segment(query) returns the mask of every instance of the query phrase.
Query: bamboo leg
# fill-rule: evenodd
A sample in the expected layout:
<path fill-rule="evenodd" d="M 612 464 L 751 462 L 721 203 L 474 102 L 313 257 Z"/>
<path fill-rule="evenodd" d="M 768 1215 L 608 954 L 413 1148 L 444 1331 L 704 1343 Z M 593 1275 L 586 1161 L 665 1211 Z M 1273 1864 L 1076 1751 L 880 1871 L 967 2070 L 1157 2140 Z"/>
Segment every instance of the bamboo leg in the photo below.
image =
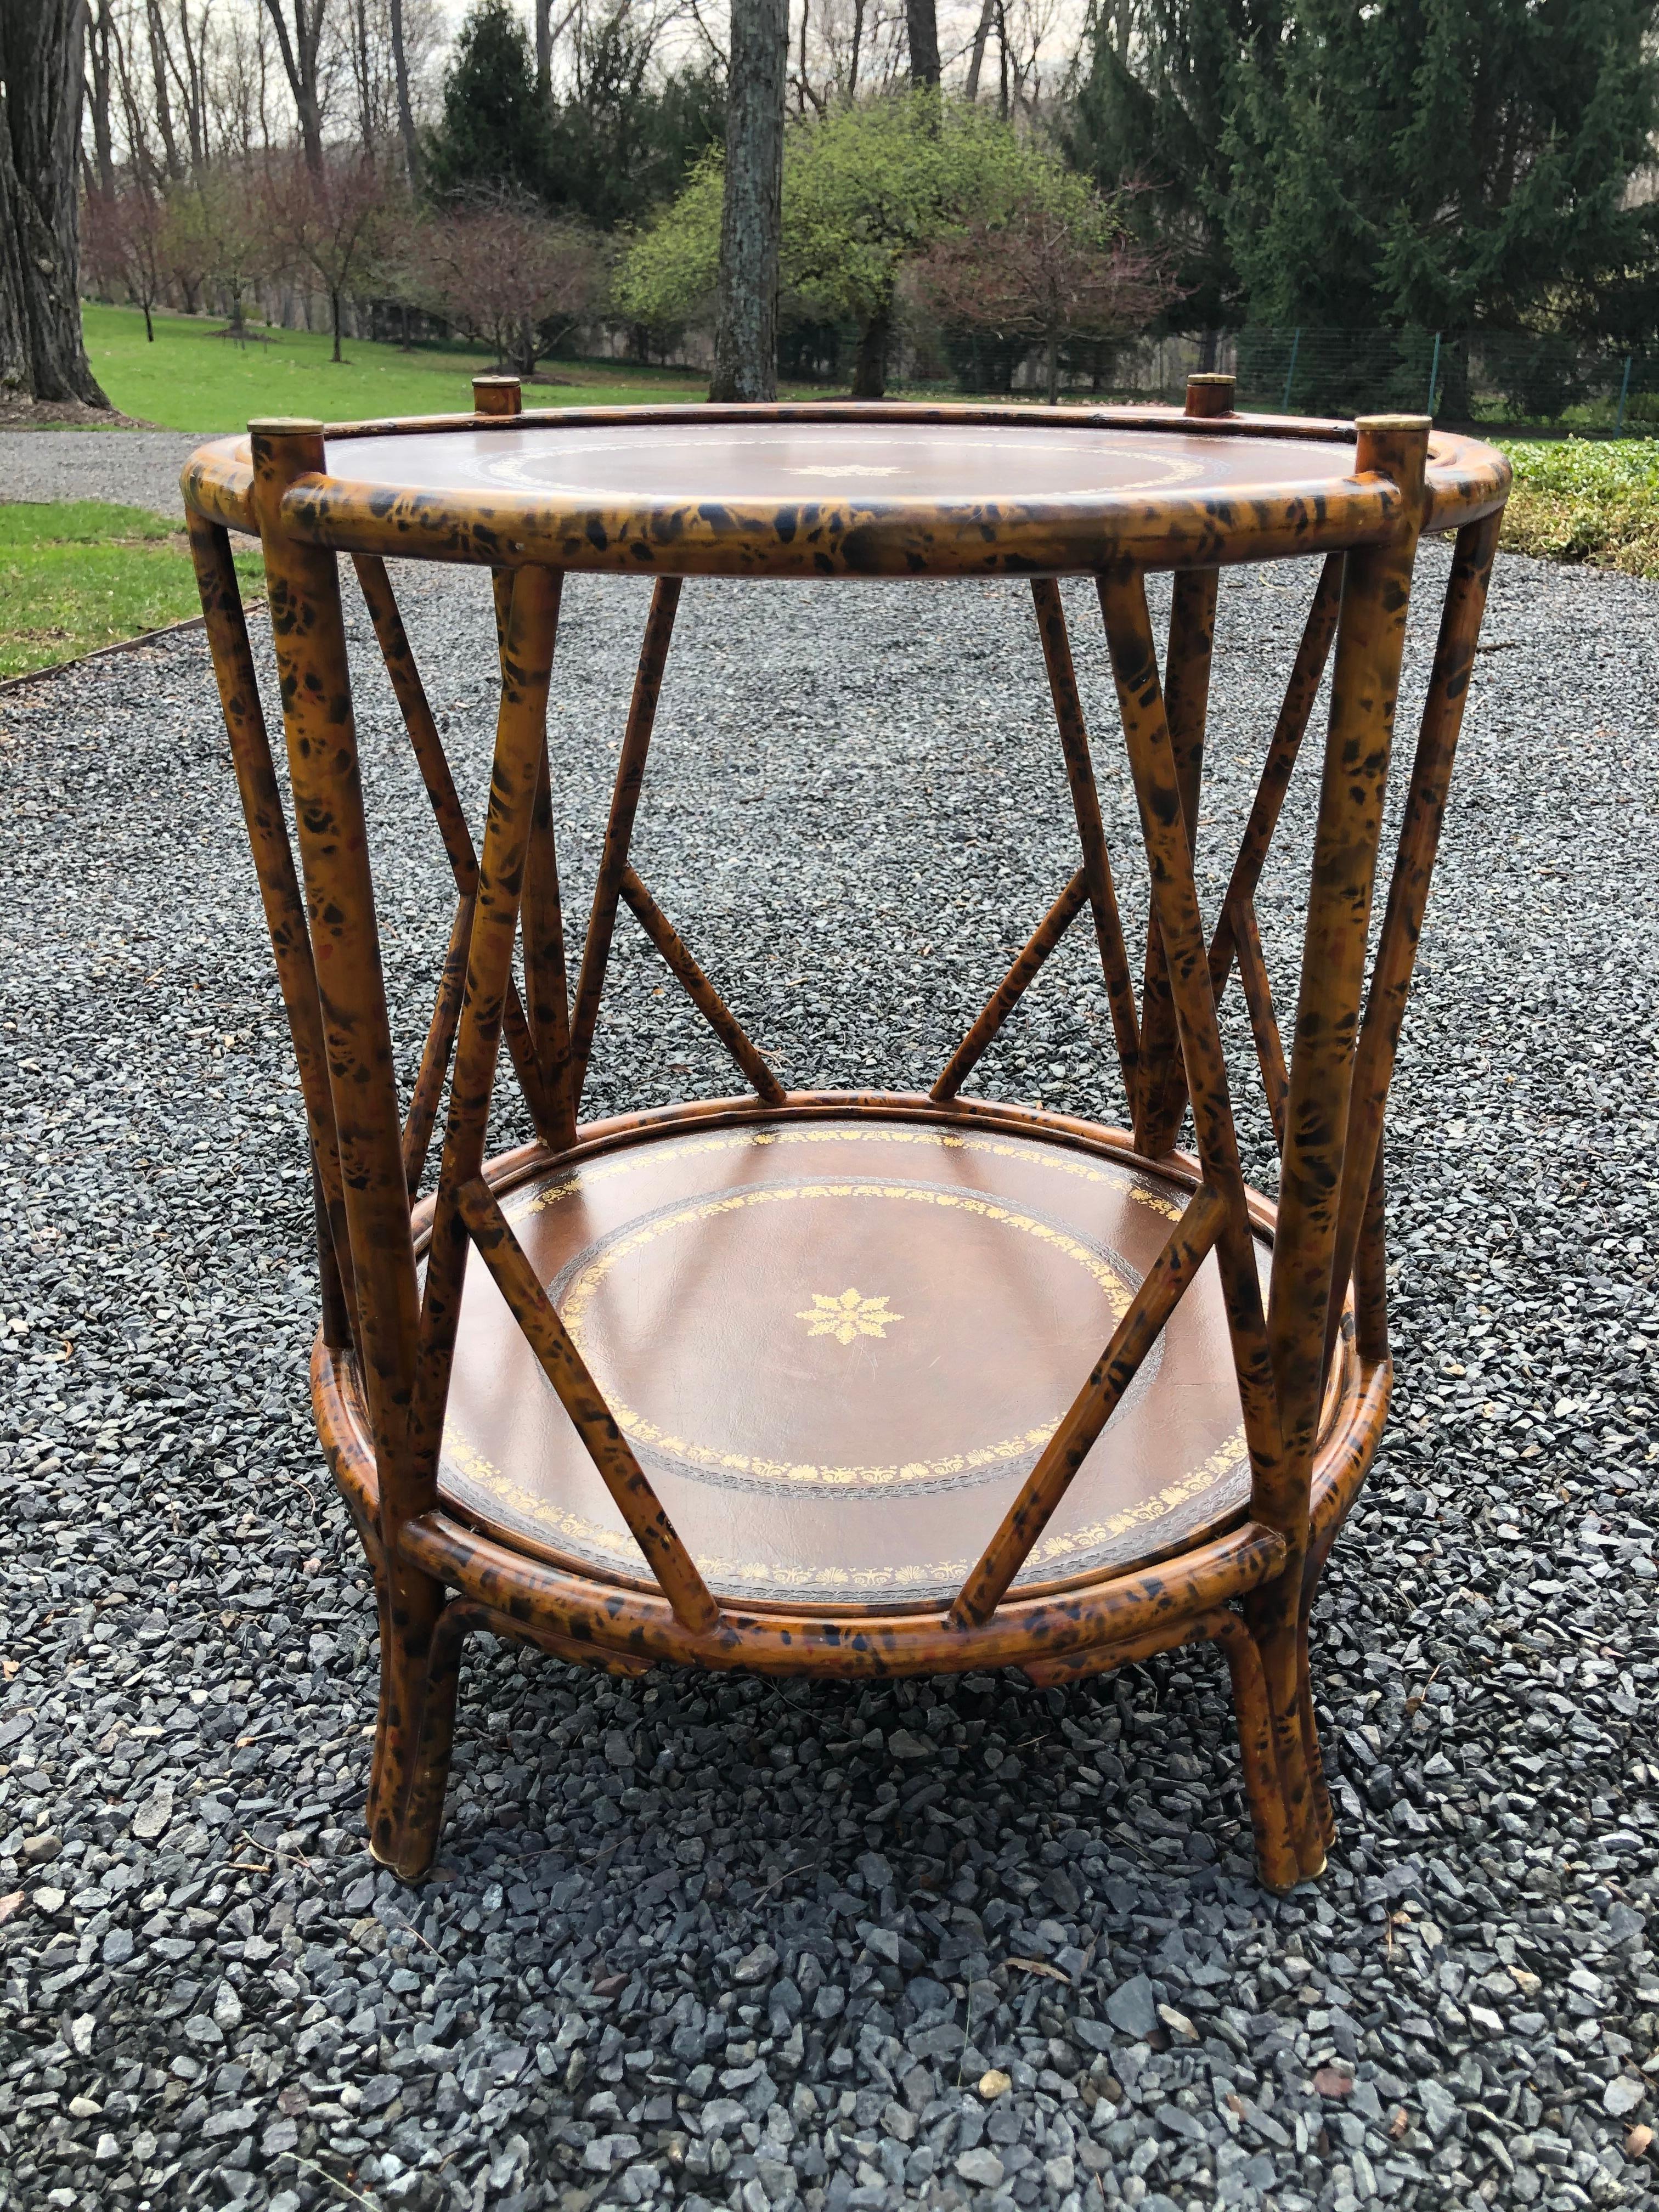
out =
<path fill-rule="evenodd" d="M 457 1188 L 482 1165 L 533 805 L 544 753 L 543 732 L 558 602 L 557 580 L 545 571 L 520 571 L 507 625 L 500 727 L 451 1090 L 450 1114 L 429 1246 L 426 1295 L 418 1322 L 419 1363 L 410 1413 L 408 1455 L 412 1482 L 427 1502 L 435 1496 L 436 1470 L 465 1268 L 466 1232 L 457 1210 Z M 451 1747 L 459 1638 L 445 1642 L 442 1585 L 411 1570 L 388 1543 L 381 1650 L 382 1702 L 371 1804 L 371 1849 L 407 1879 L 417 1878 L 429 1865 L 441 1820 Z"/>
<path fill-rule="evenodd" d="M 1279 1741 L 1281 1771 L 1307 1767 L 1306 1737 L 1312 1719 L 1303 1701 L 1301 1607 L 1310 1476 L 1323 1384 L 1328 1315 L 1341 1296 L 1333 1270 L 1364 969 L 1426 458 L 1427 422 L 1388 417 L 1360 424 L 1357 470 L 1389 474 L 1405 495 L 1402 527 L 1391 543 L 1347 555 L 1292 1054 L 1267 1327 L 1286 1457 L 1299 1504 L 1294 1528 L 1278 1524 L 1293 1547 L 1283 1578 L 1246 1609 L 1263 1659 Z M 1323 1858 L 1310 1778 L 1306 1821 L 1297 1829 L 1305 1872 Z"/>
<path fill-rule="evenodd" d="M 1170 638 L 1165 672 L 1165 710 L 1189 854 L 1195 853 L 1218 578 L 1218 570 L 1182 572 L 1174 578 Z M 1161 934 L 1155 909 L 1149 914 L 1141 1025 L 1140 1082 L 1134 1105 L 1136 1149 L 1152 1158 L 1170 1150 L 1178 1132 L 1183 1099 L 1179 1094 L 1169 1103 L 1177 1054 L 1174 1012 Z"/>
<path fill-rule="evenodd" d="M 1258 1516 L 1280 1530 L 1295 1502 L 1284 1490 L 1279 1426 L 1255 1255 L 1189 851 L 1187 843 L 1142 579 L 1133 574 L 1101 576 L 1097 583 L 1151 874 L 1154 902 L 1169 967 L 1177 1036 L 1186 1062 L 1204 1180 L 1226 1204 L 1226 1216 L 1218 1244 L 1233 1353 L 1256 1485 Z"/>
<path fill-rule="evenodd" d="M 1302 1875 L 1278 1763 L 1274 1729 L 1261 1658 L 1244 1622 L 1236 1615 L 1228 1615 L 1229 1626 L 1218 1636 L 1226 1658 L 1231 1680 L 1247 1802 L 1252 1823 L 1259 1870 L 1265 1886 L 1279 1893 L 1292 1889 Z"/>
<path fill-rule="evenodd" d="M 578 1112 L 584 1089 L 635 815 L 682 585 L 679 578 L 661 578 L 656 583 L 638 662 L 635 686 L 620 754 L 571 1023 L 570 1085 L 574 1111 Z"/>
<path fill-rule="evenodd" d="M 1097 579 L 1170 986 L 1174 1016 L 1206 1181 L 1227 1204 L 1218 1249 L 1233 1356 L 1252 1463 L 1254 1515 L 1284 1537 L 1298 1578 L 1308 1520 L 1308 1467 L 1287 1462 L 1236 1133 L 1174 758 L 1162 705 L 1156 651 L 1139 574 L 1111 573 Z M 1294 1832 L 1300 1834 L 1309 1818 L 1309 1784 L 1295 1735 L 1296 1712 L 1294 1675 L 1283 1684 L 1283 1715 L 1278 1715 L 1280 1770 Z"/>
<path fill-rule="evenodd" d="M 382 1814 L 370 1832 L 372 1854 L 408 1882 L 417 1882 L 430 1870 L 441 1825 L 452 1751 L 460 1656 L 468 1622 L 466 1609 L 453 1601 L 426 1617 L 393 1626 L 388 1639 L 385 1616 L 397 1612 L 395 1602 L 383 1609 L 382 1674 L 390 1708 L 381 1733 L 390 1739 L 405 1706 L 411 1713 L 401 1815 L 394 1822 Z M 377 1802 L 386 1804 L 387 1793 L 380 1792 Z M 422 1579 L 424 1591 L 438 1589 Z"/>
<path fill-rule="evenodd" d="M 354 556 L 354 566 L 449 862 L 459 901 L 471 902 L 477 890 L 478 867 L 471 837 L 384 562 L 374 556 Z M 565 1140 L 556 1090 L 544 1077 L 532 1034 L 514 981 L 509 979 L 504 1024 L 505 1037 L 527 1109 L 542 1140 L 556 1147 Z"/>
<path fill-rule="evenodd" d="M 411 1425 L 411 1457 L 428 1496 L 434 1493 L 468 1244 L 457 1194 L 482 1168 L 525 869 L 544 757 L 544 734 L 559 599 L 556 579 L 540 568 L 517 570 L 502 661 L 503 685 L 477 908 L 471 935 L 468 971 L 451 1085 L 449 1114 L 434 1208 L 420 1326 L 421 1367 Z"/>
<path fill-rule="evenodd" d="M 746 1079 L 766 1104 L 782 1105 L 787 1094 L 774 1073 L 630 865 L 623 868 L 619 891 L 653 945 Z"/>
<path fill-rule="evenodd" d="M 1327 1331 L 1326 1364 L 1334 1344 L 1341 1291 L 1352 1270 L 1380 1149 L 1386 1102 L 1437 854 L 1502 516 L 1494 515 L 1459 532 L 1425 705 L 1396 857 L 1358 1048 L 1334 1267 L 1337 1293 Z"/>
<path fill-rule="evenodd" d="M 227 532 L 191 512 L 187 517 L 190 544 L 232 757 L 295 1059 L 309 1132 L 313 1173 L 320 1188 L 317 1234 L 325 1328 L 340 1327 L 342 1316 L 330 1314 L 337 1290 L 348 1329 L 355 1329 L 355 1285 L 317 981 L 306 909 L 295 866 Z"/>
<path fill-rule="evenodd" d="M 1032 583 L 1034 603 L 1083 859 L 1083 867 L 1129 1111 L 1133 1113 L 1139 1078 L 1139 1038 L 1133 991 L 1093 772 L 1088 735 L 1077 685 L 1060 586 L 1053 579 L 1038 579 Z"/>
<path fill-rule="evenodd" d="M 988 1049 L 1008 1017 L 1088 897 L 1085 872 L 1079 869 L 1035 930 L 932 1088 L 930 1097 L 942 1103 L 951 1099 Z"/>
<path fill-rule="evenodd" d="M 400 1528 L 430 1499 L 410 1467 L 408 1427 L 415 1381 L 418 1307 L 395 1076 L 369 862 L 336 557 L 287 533 L 283 501 L 290 483 L 324 466 L 321 426 L 283 422 L 251 425 L 255 509 L 262 538 L 295 801 L 357 1300 L 359 1358 L 376 1460 L 386 1601 L 382 1650 L 384 1695 L 371 1800 L 371 1836 L 384 1849 L 398 1826 L 421 1721 L 420 1671 L 442 1587 L 400 1560 Z"/>

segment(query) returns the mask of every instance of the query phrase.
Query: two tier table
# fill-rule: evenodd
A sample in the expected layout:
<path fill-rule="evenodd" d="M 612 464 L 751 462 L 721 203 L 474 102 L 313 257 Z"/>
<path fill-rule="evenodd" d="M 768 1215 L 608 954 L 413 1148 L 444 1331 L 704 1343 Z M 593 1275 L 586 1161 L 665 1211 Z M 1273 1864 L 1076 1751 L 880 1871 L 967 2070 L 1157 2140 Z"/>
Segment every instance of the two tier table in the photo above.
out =
<path fill-rule="evenodd" d="M 481 380 L 471 416 L 337 427 L 270 420 L 196 453 L 182 478 L 208 635 L 300 1076 L 315 1188 L 322 1304 L 311 1380 L 319 1435 L 374 1573 L 383 1679 L 368 1814 L 375 1856 L 411 1880 L 429 1868 L 441 1819 L 462 1644 L 475 1627 L 623 1672 L 659 1663 L 867 1677 L 1012 1666 L 1056 1685 L 1198 1639 L 1218 1643 L 1231 1674 L 1260 1869 L 1276 1888 L 1321 1870 L 1333 1832 L 1309 1689 L 1308 1612 L 1329 1547 L 1371 1463 L 1389 1392 L 1382 1140 L 1387 1095 L 1509 477 L 1499 455 L 1407 416 L 1340 423 L 1239 416 L 1227 379 L 1194 379 L 1185 410 L 827 405 L 523 412 L 510 380 Z M 629 858 L 657 700 L 686 578 L 1028 579 L 1077 829 L 1075 868 L 927 1093 L 788 1089 Z M 350 557 L 428 794 L 456 904 L 416 1075 L 399 1095 L 342 611 L 340 555 Z M 580 961 L 561 904 L 545 727 L 562 577 L 572 570 L 654 580 Z M 1224 898 L 1202 915 L 1194 867 L 1219 568 L 1296 560 L 1308 611 Z M 1127 1106 L 1122 1129 L 968 1094 L 977 1061 L 1074 922 L 1098 956 Z M 584 1121 L 582 1094 L 623 905 L 736 1065 L 743 1093 Z M 501 705 L 481 842 L 476 846 L 394 595 L 390 558 L 476 565 L 494 584 Z M 1127 757 L 1152 887 L 1146 916 L 1120 911 L 1061 602 L 1066 576 L 1097 592 Z M 1328 665 L 1329 692 L 1293 1019 L 1280 1030 L 1253 900 Z M 1370 931 L 1413 570 L 1425 532 L 1456 540 L 1379 929 Z M 1274 1203 L 1243 1182 L 1217 1003 L 1239 990 L 1281 1162 Z M 295 826 L 269 745 L 228 533 L 262 541 Z M 498 1077 L 517 1082 L 537 1140 L 491 1156 L 489 1108 Z M 1160 653 L 1144 587 L 1173 571 L 1171 621 Z"/>

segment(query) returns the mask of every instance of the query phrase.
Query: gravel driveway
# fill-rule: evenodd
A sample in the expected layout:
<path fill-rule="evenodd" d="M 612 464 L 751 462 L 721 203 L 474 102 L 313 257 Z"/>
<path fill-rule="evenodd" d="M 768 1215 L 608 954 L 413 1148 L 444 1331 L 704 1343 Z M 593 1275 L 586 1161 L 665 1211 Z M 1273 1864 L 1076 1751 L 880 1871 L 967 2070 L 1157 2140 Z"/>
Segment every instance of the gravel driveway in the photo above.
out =
<path fill-rule="evenodd" d="M 151 508 L 174 518 L 181 515 L 178 477 L 185 460 L 202 442 L 201 434 L 158 431 L 0 430 L 0 501 L 96 500 Z"/>
<path fill-rule="evenodd" d="M 441 1878 L 412 1893 L 369 1863 L 361 1831 L 375 1678 L 370 1591 L 311 1435 L 304 1365 L 315 1307 L 299 1106 L 201 635 L 66 673 L 3 703 L 4 1000 L 0 1547 L 7 1566 L 0 1740 L 0 2206 L 558 2208 L 669 2203 L 850 2212 L 904 2205 L 1399 2207 L 1652 2204 L 1658 1776 L 1655 1775 L 1659 915 L 1659 586 L 1514 560 L 1500 565 L 1391 1123 L 1399 1390 L 1389 1441 L 1325 1585 L 1316 1666 L 1341 1838 L 1324 1881 L 1277 1901 L 1255 1887 L 1223 1668 L 1200 1649 L 1063 1692 L 999 1676 L 866 1689 L 659 1674 L 622 1683 L 480 1642 L 467 1662 Z M 690 586 L 641 819 L 641 872 L 793 1080 L 923 1079 L 1073 863 L 1029 600 L 1006 586 Z M 571 586 L 552 710 L 564 872 L 582 908 L 645 599 L 638 585 Z M 1228 574 L 1222 595 L 1206 875 L 1215 896 L 1312 580 L 1285 570 Z M 365 672 L 363 722 L 395 998 L 412 1055 L 446 921 L 438 851 L 383 679 Z M 1080 931 L 983 1071 L 981 1089 L 1121 1115 L 1105 1079 L 1109 1029 Z M 730 1085 L 624 919 L 594 1106 Z M 476 579 L 404 578 L 411 629 L 469 789 L 481 796 L 491 704 L 487 600 Z M 1127 775 L 1103 744 L 1102 799 L 1137 911 Z M 1295 880 L 1279 866 L 1261 899 L 1270 961 L 1291 968 Z M 1070 593 L 1085 700 L 1109 727 L 1098 621 Z M 1306 830 L 1305 769 L 1285 828 Z"/>

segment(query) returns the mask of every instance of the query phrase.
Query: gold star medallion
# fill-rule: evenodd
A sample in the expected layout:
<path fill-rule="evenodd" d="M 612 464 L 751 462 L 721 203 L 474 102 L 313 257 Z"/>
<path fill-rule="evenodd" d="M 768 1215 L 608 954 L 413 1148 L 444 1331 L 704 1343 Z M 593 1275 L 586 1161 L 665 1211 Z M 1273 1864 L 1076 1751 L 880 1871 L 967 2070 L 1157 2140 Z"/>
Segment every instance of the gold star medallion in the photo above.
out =
<path fill-rule="evenodd" d="M 888 1311 L 886 1297 L 865 1298 L 855 1288 L 849 1288 L 838 1295 L 813 1294 L 813 1307 L 799 1311 L 795 1316 L 809 1323 L 810 1336 L 834 1336 L 842 1346 L 850 1345 L 860 1335 L 883 1340 L 887 1325 L 904 1319 L 903 1316 Z"/>

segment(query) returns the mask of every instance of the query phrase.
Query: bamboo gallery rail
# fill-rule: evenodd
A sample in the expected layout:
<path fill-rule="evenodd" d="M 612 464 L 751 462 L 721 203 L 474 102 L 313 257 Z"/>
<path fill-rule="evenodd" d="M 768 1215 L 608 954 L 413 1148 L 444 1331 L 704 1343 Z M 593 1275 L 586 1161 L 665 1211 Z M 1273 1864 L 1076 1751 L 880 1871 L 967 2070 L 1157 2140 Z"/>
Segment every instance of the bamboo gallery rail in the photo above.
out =
<path fill-rule="evenodd" d="M 1309 1613 L 1330 1547 L 1372 1462 L 1389 1396 L 1382 1147 L 1386 1103 L 1509 479 L 1499 456 L 1407 416 L 1342 424 L 1237 416 L 1228 379 L 1194 378 L 1185 410 L 805 407 L 521 412 L 514 380 L 479 379 L 471 416 L 338 427 L 274 420 L 199 451 L 183 475 L 190 536 L 237 781 L 299 1072 L 315 1193 L 322 1298 L 312 1385 L 320 1436 L 375 1577 L 383 1680 L 368 1807 L 374 1855 L 411 1881 L 430 1867 L 442 1814 L 462 1645 L 478 1627 L 626 1673 L 659 1663 L 860 1676 L 1013 1666 L 1057 1684 L 1197 1640 L 1219 1644 L 1230 1672 L 1261 1876 L 1279 1889 L 1321 1871 L 1334 1833 L 1309 1685 Z M 705 575 L 1027 578 L 1078 836 L 1078 864 L 927 1094 L 787 1087 L 635 869 L 631 847 L 684 579 Z M 375 909 L 340 590 L 349 554 L 430 805 L 455 902 L 416 1071 L 401 1098 Z M 563 577 L 571 569 L 655 578 L 579 964 L 568 961 L 545 728 Z M 1206 929 L 1194 876 L 1220 568 L 1231 562 L 1313 558 L 1318 575 L 1224 898 Z M 1014 1008 L 1086 910 L 1123 1088 L 1124 1129 L 963 1094 Z M 749 1092 L 584 1122 L 582 1103 L 623 906 L 738 1070 Z M 481 846 L 476 845 L 397 602 L 388 556 L 470 563 L 491 574 L 501 698 Z M 1131 957 L 1060 589 L 1069 575 L 1096 586 L 1152 891 Z M 1329 703 L 1293 1020 L 1277 1013 L 1255 903 L 1294 769 L 1328 678 Z M 1416 553 L 1426 532 L 1456 538 L 1375 958 L 1366 955 Z M 1276 1204 L 1245 1186 L 1218 1012 L 1236 969 L 1281 1168 Z M 291 834 L 230 558 L 230 532 L 257 534 L 264 549 L 295 829 Z M 492 1158 L 491 1103 L 509 1068 L 536 1139 Z M 1169 636 L 1160 656 L 1144 586 L 1152 571 L 1173 573 Z"/>

